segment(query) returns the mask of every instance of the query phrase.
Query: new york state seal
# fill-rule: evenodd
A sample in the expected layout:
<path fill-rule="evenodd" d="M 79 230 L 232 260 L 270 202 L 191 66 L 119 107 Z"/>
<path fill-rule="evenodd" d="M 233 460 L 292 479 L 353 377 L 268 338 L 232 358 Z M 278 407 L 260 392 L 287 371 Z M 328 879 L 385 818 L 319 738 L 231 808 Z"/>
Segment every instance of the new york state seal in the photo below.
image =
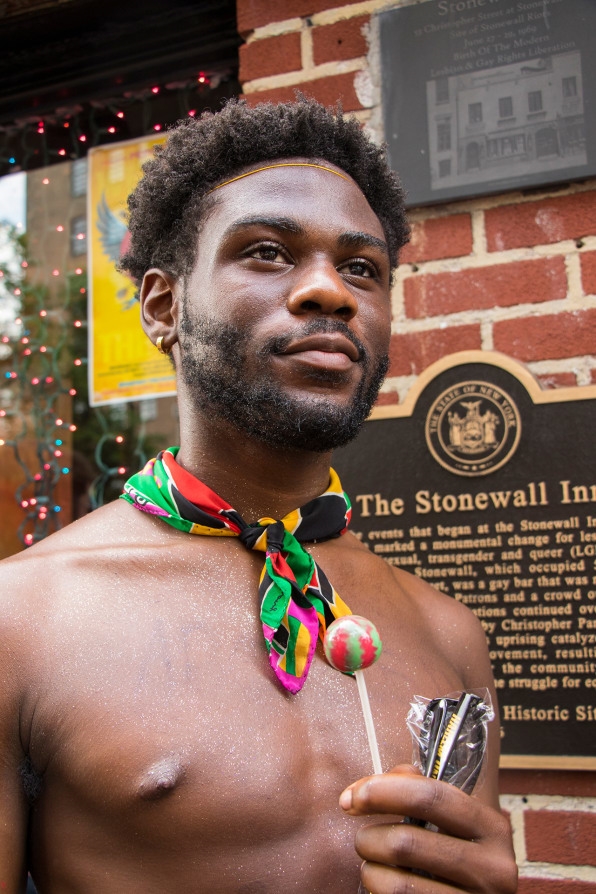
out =
<path fill-rule="evenodd" d="M 503 466 L 515 452 L 521 435 L 521 423 L 519 411 L 511 397 L 502 389 L 489 382 L 466 380 L 440 393 L 428 411 L 425 427 L 426 443 L 434 459 L 445 468 L 457 475 L 471 477 L 486 475 Z"/>

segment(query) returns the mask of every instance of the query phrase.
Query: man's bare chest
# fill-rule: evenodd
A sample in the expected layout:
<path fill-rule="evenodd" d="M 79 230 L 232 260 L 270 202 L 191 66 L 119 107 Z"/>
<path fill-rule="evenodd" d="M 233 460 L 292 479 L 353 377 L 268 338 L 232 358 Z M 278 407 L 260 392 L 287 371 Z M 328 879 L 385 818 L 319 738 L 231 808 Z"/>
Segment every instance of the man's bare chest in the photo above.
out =
<path fill-rule="evenodd" d="M 372 770 L 355 682 L 326 665 L 319 645 L 308 681 L 300 694 L 291 697 L 282 689 L 270 669 L 258 614 L 257 582 L 262 558 L 239 550 L 206 549 L 196 556 L 164 553 L 147 561 L 113 563 L 108 573 L 81 569 L 72 577 L 78 598 L 57 605 L 46 633 L 38 670 L 45 682 L 37 700 L 31 730 L 30 751 L 33 762 L 45 776 L 45 798 L 64 788 L 83 798 L 90 810 L 125 815 L 142 830 L 147 819 L 206 833 L 262 837 L 287 833 L 307 815 L 334 808 L 342 788 Z M 377 615 L 386 649 L 378 664 L 366 672 L 384 769 L 411 758 L 411 743 L 404 723 L 408 705 L 414 694 L 437 695 L 458 687 L 458 680 L 438 656 L 429 657 L 400 619 L 381 607 Z M 289 784 L 296 809 L 286 810 Z M 354 606 L 355 612 L 372 603 L 369 598 Z M 246 803 L 253 805 L 247 828 Z"/>

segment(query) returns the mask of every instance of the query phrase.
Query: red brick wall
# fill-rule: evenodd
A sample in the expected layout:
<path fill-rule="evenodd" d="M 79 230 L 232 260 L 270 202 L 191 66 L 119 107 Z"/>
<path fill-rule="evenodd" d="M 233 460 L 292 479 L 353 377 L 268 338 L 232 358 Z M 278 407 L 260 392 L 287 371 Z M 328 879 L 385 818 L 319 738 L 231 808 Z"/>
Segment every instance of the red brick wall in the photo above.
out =
<path fill-rule="evenodd" d="M 440 357 L 464 349 L 499 350 L 527 364 L 545 387 L 596 384 L 596 181 L 585 182 L 524 194 L 518 192 L 411 210 L 412 242 L 404 249 L 393 295 L 393 329 L 390 372 L 379 401 L 386 404 L 403 400 L 418 374 Z M 382 139 L 378 55 L 376 49 L 375 13 L 405 1 L 372 0 L 342 4 L 337 0 L 237 0 L 239 30 L 246 43 L 240 49 L 240 76 L 248 102 L 294 99 L 296 88 L 328 104 L 341 100 L 345 111 L 353 112 L 377 139 Z M 503 770 L 503 805 L 511 817 L 521 876 L 519 894 L 596 894 L 596 774 Z"/>

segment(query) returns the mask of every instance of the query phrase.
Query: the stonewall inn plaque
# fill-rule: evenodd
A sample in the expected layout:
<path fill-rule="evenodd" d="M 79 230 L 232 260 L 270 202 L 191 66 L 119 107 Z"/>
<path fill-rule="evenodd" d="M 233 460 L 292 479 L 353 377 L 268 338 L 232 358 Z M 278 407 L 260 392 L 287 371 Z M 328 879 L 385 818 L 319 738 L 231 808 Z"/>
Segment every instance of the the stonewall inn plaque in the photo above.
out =
<path fill-rule="evenodd" d="M 467 605 L 479 617 L 487 637 L 499 696 L 502 726 L 502 766 L 596 769 L 596 452 L 595 448 L 596 386 L 543 391 L 526 369 L 506 356 L 488 352 L 464 352 L 444 359 L 423 373 L 402 406 L 378 408 L 355 442 L 335 454 L 334 463 L 353 502 L 353 529 L 373 553 L 415 574 Z M 419 693 L 429 698 L 446 693 Z"/>

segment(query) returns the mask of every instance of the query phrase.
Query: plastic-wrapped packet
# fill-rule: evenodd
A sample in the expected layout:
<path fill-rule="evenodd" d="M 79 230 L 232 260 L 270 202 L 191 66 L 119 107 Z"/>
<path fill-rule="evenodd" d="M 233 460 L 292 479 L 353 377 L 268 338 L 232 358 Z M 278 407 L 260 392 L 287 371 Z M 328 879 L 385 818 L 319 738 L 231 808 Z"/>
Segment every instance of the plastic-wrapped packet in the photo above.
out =
<path fill-rule="evenodd" d="M 416 695 L 407 717 L 407 724 L 413 738 L 414 748 L 414 762 L 425 776 L 450 783 L 467 793 L 471 793 L 480 775 L 486 748 L 488 722 L 494 719 L 494 712 L 488 690 L 478 690 L 474 692 L 463 692 L 429 700 Z M 436 827 L 414 818 L 405 818 L 405 822 L 430 829 Z"/>
<path fill-rule="evenodd" d="M 413 762 L 425 776 L 453 784 L 468 794 L 472 791 L 481 773 L 486 748 L 488 724 L 495 716 L 488 690 L 480 689 L 473 692 L 461 692 L 430 700 L 416 695 L 406 719 L 407 724 L 413 739 L 414 751 Z M 436 831 L 436 826 L 416 818 L 406 817 L 403 822 Z M 357 894 L 369 894 L 361 883 Z M 431 877 L 419 870 L 411 870 L 415 875 Z"/>

